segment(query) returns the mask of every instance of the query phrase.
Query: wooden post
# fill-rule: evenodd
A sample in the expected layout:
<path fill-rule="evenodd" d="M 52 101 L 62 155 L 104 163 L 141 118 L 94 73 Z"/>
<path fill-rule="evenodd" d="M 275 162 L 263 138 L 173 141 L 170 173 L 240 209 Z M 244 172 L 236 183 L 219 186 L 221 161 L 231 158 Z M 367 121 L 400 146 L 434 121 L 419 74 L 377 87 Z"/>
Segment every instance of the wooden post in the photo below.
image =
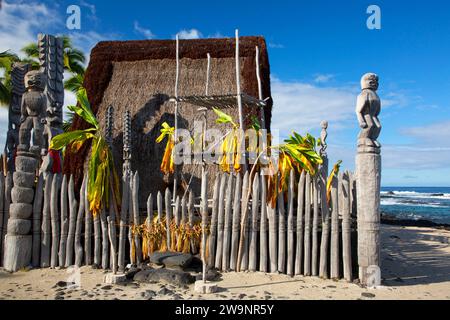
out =
<path fill-rule="evenodd" d="M 344 277 L 347 282 L 352 282 L 352 265 L 351 242 L 351 210 L 350 205 L 351 201 L 349 191 L 350 193 L 350 176 L 348 171 L 340 177 L 339 196 L 339 210 L 342 217 L 342 235 L 343 257 L 343 267 Z"/>
<path fill-rule="evenodd" d="M 38 179 L 33 206 L 33 229 L 32 252 L 32 267 L 39 267 L 40 263 L 40 254 L 41 232 L 41 220 L 44 186 L 44 181 L 43 174 L 40 174 Z M 3 197 L 4 193 L 3 189 L 4 185 L 4 179 L 3 174 L 0 174 L 0 184 L 3 183 L 3 184 L 0 188 L 0 207 L 3 211 Z M 1 223 L 2 218 L 0 218 Z"/>
<path fill-rule="evenodd" d="M 217 216 L 219 209 L 219 191 L 221 176 L 222 175 L 218 174 L 214 183 L 214 190 L 212 208 L 211 221 L 209 238 L 209 242 L 208 253 L 209 251 L 208 260 L 208 265 L 212 266 L 215 265 L 216 259 L 215 259 L 217 231 Z"/>
<path fill-rule="evenodd" d="M 82 263 L 83 253 L 83 249 L 81 243 L 81 237 L 83 217 L 83 213 L 85 212 L 85 205 L 88 201 L 85 201 L 87 186 L 87 176 L 84 177 L 80 191 L 80 204 L 78 209 L 76 226 L 75 237 L 75 266 L 80 267 Z M 42 258 L 41 263 L 42 265 Z"/>
<path fill-rule="evenodd" d="M 166 219 L 166 227 L 167 231 L 166 232 L 167 250 L 170 251 L 171 249 L 172 237 L 170 228 L 171 224 L 172 216 L 172 211 L 171 200 L 172 198 L 170 190 L 167 187 L 165 194 L 165 199 Z"/>
<path fill-rule="evenodd" d="M 241 198 L 242 188 L 242 178 L 240 173 L 236 173 L 236 183 L 234 197 L 233 207 L 232 230 L 231 243 L 230 266 L 230 270 L 237 270 L 237 258 L 239 241 L 240 221 Z"/>
<path fill-rule="evenodd" d="M 122 179 L 122 198 L 120 218 L 119 241 L 118 266 L 120 272 L 123 272 L 125 269 L 125 252 L 126 246 L 127 230 L 126 232 L 128 222 L 129 198 L 128 193 L 129 195 L 129 177 L 125 172 Z M 158 194 L 159 198 L 161 195 L 159 192 Z"/>
<path fill-rule="evenodd" d="M 320 176 L 320 191 L 321 201 L 322 223 L 322 230 L 320 252 L 319 277 L 324 278 L 328 278 L 328 257 L 330 225 L 330 215 L 326 193 L 326 174 L 323 173 L 325 167 L 322 168 L 322 173 Z"/>
<path fill-rule="evenodd" d="M 331 272 L 330 274 L 332 279 L 339 279 L 339 217 L 338 194 L 338 180 L 335 176 L 332 181 L 331 200 L 332 207 L 331 226 Z"/>
<path fill-rule="evenodd" d="M 94 265 L 99 268 L 101 265 L 101 239 L 102 235 L 101 231 L 100 214 L 97 213 L 93 218 L 94 220 Z M 90 216 L 90 212 L 86 212 L 86 217 Z M 88 248 L 88 246 L 86 246 L 86 240 L 85 243 L 85 251 L 87 256 L 86 248 Z M 86 256 L 85 260 L 87 265 L 88 257 Z M 87 219 L 86 219 L 86 225 L 87 223 Z"/>
<path fill-rule="evenodd" d="M 176 199 L 174 205 L 174 209 L 173 213 L 175 225 L 178 227 L 180 224 L 180 218 L 181 220 L 180 213 L 180 197 L 176 195 Z M 178 245 L 178 242 L 181 241 L 177 232 L 178 231 L 176 231 L 173 238 L 174 244 L 174 245 L 177 249 Z"/>
<path fill-rule="evenodd" d="M 106 216 L 106 208 L 102 208 L 100 215 L 101 228 L 102 236 L 102 267 L 104 270 L 108 269 L 109 265 L 109 243 L 108 228 L 108 224 Z"/>
<path fill-rule="evenodd" d="M 3 249 L 3 235 L 4 223 L 4 219 L 5 189 L 5 178 L 3 172 L 0 172 L 0 265 L 2 265 L 1 262 L 3 254 L 2 247 Z M 36 222 L 34 212 L 33 210 L 33 246 L 35 242 L 34 234 L 35 230 L 34 225 Z M 39 238 L 40 236 L 40 225 L 38 225 L 39 231 Z M 35 260 L 33 258 L 33 266 L 35 266 L 34 263 Z M 5 167 L 5 163 L 3 167 L 4 169 Z M 39 217 L 39 222 L 40 220 L 40 215 Z M 3 159 L 2 160 L 4 163 Z M 34 254 L 34 249 L 33 252 Z"/>
<path fill-rule="evenodd" d="M 44 199 L 43 214 L 41 230 L 42 230 L 41 241 L 41 268 L 45 268 L 50 267 L 51 238 L 51 223 L 50 202 L 53 177 L 53 174 L 48 174 L 46 178 L 45 185 Z"/>
<path fill-rule="evenodd" d="M 65 264 L 66 250 L 66 246 L 68 234 L 69 223 L 68 210 L 68 201 L 67 197 L 68 193 L 67 186 L 68 188 L 67 181 L 67 177 L 68 176 L 64 175 L 61 185 L 61 197 L 60 201 L 61 207 L 61 235 L 59 247 L 59 266 L 64 268 Z"/>
<path fill-rule="evenodd" d="M 261 209 L 260 228 L 260 259 L 259 270 L 266 273 L 268 271 L 267 264 L 268 259 L 267 252 L 267 206 L 266 202 L 267 194 L 267 183 L 265 175 L 261 171 L 261 206 L 260 211 Z"/>
<path fill-rule="evenodd" d="M 297 219 L 296 248 L 295 271 L 295 275 L 302 275 L 303 253 L 303 241 L 304 237 L 303 224 L 303 218 L 305 210 L 305 187 L 306 175 L 305 171 L 302 171 L 298 185 L 297 213 Z"/>
<path fill-rule="evenodd" d="M 118 258 L 117 229 L 118 213 L 119 215 L 117 204 L 113 194 L 112 187 L 112 182 L 109 197 L 109 215 L 107 216 L 108 236 L 110 247 L 110 267 L 114 274 L 118 273 L 117 272 L 118 266 Z"/>
<path fill-rule="evenodd" d="M 232 212 L 233 185 L 234 178 L 232 173 L 229 175 L 228 184 L 226 195 L 225 212 L 223 234 L 223 240 L 222 263 L 222 271 L 229 271 L 230 261 L 230 255 L 229 257 L 230 249 L 231 234 Z"/>
<path fill-rule="evenodd" d="M 174 135 L 175 145 L 178 141 L 178 98 L 179 76 L 180 65 L 179 56 L 179 37 L 177 33 L 176 38 L 176 71 L 175 88 L 174 92 L 175 96 L 175 100 L 174 121 L 174 129 L 175 127 Z M 178 166 L 174 164 L 174 178 L 173 197 L 175 197 L 171 200 L 175 201 L 175 198 L 177 194 L 178 174 Z M 175 148 L 172 152 L 174 152 Z M 170 248 L 167 249 L 170 250 Z"/>
<path fill-rule="evenodd" d="M 256 72 L 258 87 L 258 96 L 259 100 L 263 100 L 264 99 L 262 89 L 261 76 L 260 72 L 260 68 L 259 55 L 260 55 L 259 48 L 260 47 L 256 46 L 256 56 L 255 58 Z M 265 112 L 265 110 L 262 106 L 260 115 L 261 117 L 261 125 L 262 129 L 266 129 Z"/>
<path fill-rule="evenodd" d="M 235 40 L 236 44 L 235 49 L 235 57 L 236 77 L 237 99 L 239 118 L 239 128 L 243 134 L 245 128 L 242 101 L 241 90 L 240 71 L 241 73 L 240 66 L 240 60 L 239 37 L 239 32 L 236 28 L 235 33 Z M 244 172 L 247 172 L 247 159 L 246 153 L 244 148 L 241 158 L 243 163 Z M 239 149 L 238 152 L 242 152 Z M 245 142 L 245 138 L 243 141 Z"/>
<path fill-rule="evenodd" d="M 306 176 L 305 200 L 305 223 L 304 246 L 304 276 L 311 276 L 311 177 L 309 173 Z"/>
<path fill-rule="evenodd" d="M 186 194 L 184 194 L 181 200 L 181 224 L 184 225 L 187 223 L 187 207 Z"/>
<path fill-rule="evenodd" d="M 294 170 L 291 170 L 290 175 L 289 181 L 288 198 L 288 232 L 287 255 L 287 274 L 294 277 L 294 256 L 295 252 L 294 245 L 295 240 L 294 229 L 294 209 L 295 179 Z"/>
<path fill-rule="evenodd" d="M 132 197 L 132 206 L 134 218 L 134 224 L 137 228 L 140 224 L 139 203 L 139 175 L 137 171 L 136 171 L 133 178 Z M 138 233 L 137 232 L 134 236 L 135 245 L 136 251 L 136 261 L 139 266 L 142 262 L 142 246 L 140 237 Z"/>
<path fill-rule="evenodd" d="M 221 179 L 219 197 L 218 203 L 217 228 L 217 242 L 215 260 L 215 268 L 221 269 L 222 265 L 222 261 L 223 239 L 224 215 L 224 205 L 225 191 L 227 179 L 229 175 L 225 173 L 222 175 Z"/>
<path fill-rule="evenodd" d="M 258 251 L 257 253 L 258 223 L 258 218 L 259 206 L 260 198 L 259 200 L 260 184 L 260 175 L 256 174 L 253 181 L 252 196 L 252 209 L 251 224 L 250 233 L 251 231 L 249 250 L 249 271 L 255 272 L 257 269 L 257 263 L 258 257 L 257 259 Z"/>
<path fill-rule="evenodd" d="M 201 253 L 203 265 L 202 271 L 202 278 L 204 283 L 206 283 L 207 260 L 206 257 L 206 244 L 207 238 L 206 231 L 208 216 L 208 210 L 207 187 L 207 174 L 205 169 L 203 166 L 202 170 L 201 191 L 201 206 L 202 226 L 202 236 Z"/>
<path fill-rule="evenodd" d="M 73 265 L 74 247 L 75 231 L 77 215 L 77 209 L 78 205 L 75 197 L 74 184 L 74 180 L 71 174 L 69 181 L 68 187 L 69 209 L 69 224 L 68 237 L 66 245 L 66 254 L 65 267 L 67 268 Z"/>
<path fill-rule="evenodd" d="M 248 266 L 248 248 L 247 244 L 248 242 L 247 233 L 248 215 L 249 207 L 248 209 L 249 197 L 249 193 L 248 191 L 250 187 L 249 174 L 247 170 L 244 175 L 242 192 L 241 215 L 241 223 L 239 244 L 237 262 L 237 270 L 238 272 L 242 270 L 247 270 Z"/>
<path fill-rule="evenodd" d="M 313 215 L 312 238 L 312 276 L 318 276 L 318 247 L 319 249 L 318 236 L 319 203 L 318 194 L 318 184 L 316 175 L 313 179 L 313 187 L 312 185 L 313 191 Z"/>
<path fill-rule="evenodd" d="M 13 179 L 12 174 L 11 172 L 7 172 L 5 182 L 4 208 L 3 221 L 3 225 L 2 238 L 3 242 L 2 243 L 2 247 L 0 248 L 1 254 L 0 260 L 3 262 L 5 246 L 4 242 L 7 231 L 7 227 L 9 218 L 9 212 L 11 201 L 11 192 L 13 185 Z"/>
<path fill-rule="evenodd" d="M 286 215 L 284 197 L 283 191 L 278 194 L 278 272 L 284 274 L 286 271 Z"/>
<path fill-rule="evenodd" d="M 192 228 L 194 223 L 193 221 L 194 215 L 194 195 L 192 191 L 189 191 L 188 206 L 188 222 L 190 227 Z M 191 251 L 193 254 L 197 254 L 197 247 L 193 239 L 191 242 Z"/>
<path fill-rule="evenodd" d="M 133 231 L 134 223 L 133 202 L 133 197 L 132 193 L 133 185 L 133 174 L 130 169 L 129 176 L 129 185 L 128 200 L 129 204 L 128 209 L 128 237 L 129 249 L 130 247 L 129 253 L 130 263 L 133 265 L 137 264 L 136 263 L 136 249 L 134 245 L 134 240 Z"/>
<path fill-rule="evenodd" d="M 149 194 L 149 196 L 147 200 L 147 228 L 148 232 L 151 232 L 153 224 L 153 219 L 154 214 L 153 207 L 153 198 L 152 194 Z M 151 247 L 150 249 L 150 238 L 148 238 L 148 242 L 147 246 L 148 250 L 147 255 L 150 256 L 150 255 L 153 251 Z"/>
<path fill-rule="evenodd" d="M 277 247 L 278 239 L 278 221 L 276 211 L 276 200 L 274 209 L 269 204 L 268 208 L 269 233 L 269 251 L 270 273 L 278 273 L 278 245 Z M 274 189 L 276 193 L 278 189 L 278 173 L 276 173 L 277 177 L 276 180 L 276 184 Z M 278 193 L 277 196 L 278 198 Z"/>
<path fill-rule="evenodd" d="M 162 195 L 160 191 L 158 191 L 157 196 L 157 208 L 158 218 L 158 222 L 161 223 L 163 218 L 163 199 Z"/>
<path fill-rule="evenodd" d="M 88 267 L 92 264 L 92 215 L 91 210 L 89 204 L 88 189 L 89 179 L 90 178 L 86 177 L 86 188 L 84 188 L 84 204 L 85 218 L 84 222 L 85 226 L 84 231 L 84 254 L 85 256 L 84 259 Z M 100 234 L 100 232 L 97 233 Z"/>

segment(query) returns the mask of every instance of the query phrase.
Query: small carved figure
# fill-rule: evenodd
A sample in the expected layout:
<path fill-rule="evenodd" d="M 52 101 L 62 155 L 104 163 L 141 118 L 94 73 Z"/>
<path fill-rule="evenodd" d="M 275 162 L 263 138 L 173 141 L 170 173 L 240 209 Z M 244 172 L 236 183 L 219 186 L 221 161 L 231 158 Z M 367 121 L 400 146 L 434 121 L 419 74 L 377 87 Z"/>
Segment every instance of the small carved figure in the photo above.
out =
<path fill-rule="evenodd" d="M 47 100 L 44 91 L 45 82 L 44 75 L 38 71 L 34 70 L 29 72 L 25 76 L 25 86 L 27 90 L 23 95 L 21 106 L 21 123 L 19 137 L 19 144 L 18 151 L 29 151 L 37 153 L 43 148 L 43 133 L 46 114 Z M 33 145 L 30 149 L 31 131 L 33 128 Z"/>
<path fill-rule="evenodd" d="M 327 131 L 328 125 L 328 121 L 325 121 L 325 120 L 321 122 L 321 127 L 322 129 L 320 139 L 321 148 L 320 149 L 320 153 L 322 156 L 327 154 L 326 153 L 327 145 L 326 140 L 328 135 Z"/>
<path fill-rule="evenodd" d="M 357 100 L 356 112 L 361 130 L 358 139 L 358 147 L 362 146 L 380 148 L 381 146 L 377 140 L 381 131 L 381 124 L 378 118 L 381 110 L 381 102 L 377 92 L 379 85 L 379 77 L 373 73 L 366 73 L 361 80 L 361 85 L 362 91 Z"/>

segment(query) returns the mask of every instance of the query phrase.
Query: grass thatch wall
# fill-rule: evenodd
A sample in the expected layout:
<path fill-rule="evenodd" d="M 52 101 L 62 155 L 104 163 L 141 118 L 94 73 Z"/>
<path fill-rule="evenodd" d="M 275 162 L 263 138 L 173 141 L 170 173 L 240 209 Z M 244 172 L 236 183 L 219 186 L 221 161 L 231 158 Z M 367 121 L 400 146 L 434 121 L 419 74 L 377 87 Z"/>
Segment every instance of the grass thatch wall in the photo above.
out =
<path fill-rule="evenodd" d="M 93 49 L 85 80 L 85 86 L 94 111 L 103 125 L 107 106 L 112 105 L 115 110 L 115 121 L 113 133 L 114 141 L 114 153 L 119 172 L 122 167 L 122 114 L 128 108 L 132 115 L 132 170 L 139 170 L 141 203 L 145 204 L 144 200 L 150 192 L 155 193 L 162 190 L 169 185 L 169 179 L 164 179 L 159 169 L 165 144 L 155 144 L 162 122 L 167 121 L 170 125 L 174 124 L 174 104 L 167 101 L 169 96 L 173 96 L 176 70 L 175 55 L 175 41 L 165 40 L 151 40 L 147 41 L 101 42 Z M 180 71 L 179 96 L 204 94 L 206 77 L 207 53 L 211 54 L 210 94 L 231 94 L 236 92 L 234 52 L 235 48 L 234 39 L 202 39 L 198 40 L 180 40 Z M 243 92 L 256 97 L 258 93 L 255 69 L 255 47 L 259 46 L 261 53 L 260 64 L 264 97 L 270 97 L 270 71 L 265 41 L 262 37 L 242 37 L 240 41 L 241 83 Z M 77 176 L 77 183 L 81 184 L 81 173 L 88 151 L 88 146 L 75 155 L 69 155 L 65 160 L 65 171 L 73 173 Z M 180 113 L 179 127 L 192 128 L 193 120 L 200 118 L 196 107 L 182 102 L 179 106 Z M 187 179 L 193 174 L 193 189 L 199 193 L 200 166 L 184 166 L 183 171 Z M 257 115 L 257 109 L 244 108 L 244 113 L 248 124 L 252 114 Z M 208 127 L 217 126 L 214 122 L 215 116 L 212 111 L 208 111 Z M 85 124 L 79 119 L 75 119 L 73 129 L 84 128 Z M 267 124 L 270 124 L 271 112 L 271 103 L 265 111 Z M 227 109 L 237 122 L 238 118 L 238 109 Z M 209 171 L 212 176 L 218 170 L 210 165 Z"/>

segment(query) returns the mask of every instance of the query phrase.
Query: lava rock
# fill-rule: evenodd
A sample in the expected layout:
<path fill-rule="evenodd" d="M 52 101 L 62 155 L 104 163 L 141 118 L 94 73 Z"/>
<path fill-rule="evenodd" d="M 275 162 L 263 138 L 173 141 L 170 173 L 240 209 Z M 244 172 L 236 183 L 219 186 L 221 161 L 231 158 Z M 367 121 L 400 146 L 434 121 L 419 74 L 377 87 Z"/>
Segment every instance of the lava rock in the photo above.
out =
<path fill-rule="evenodd" d="M 150 283 L 151 282 L 165 282 L 169 284 L 172 284 L 178 287 L 183 287 L 194 282 L 195 278 L 188 273 L 181 271 L 177 270 L 165 269 L 159 269 L 155 270 L 144 270 L 137 273 L 134 278 L 134 281 Z"/>
<path fill-rule="evenodd" d="M 154 252 L 150 257 L 150 262 L 156 264 L 163 265 L 166 267 L 179 267 L 184 268 L 189 266 L 193 258 L 194 257 L 190 254 L 185 253 L 167 252 Z"/>

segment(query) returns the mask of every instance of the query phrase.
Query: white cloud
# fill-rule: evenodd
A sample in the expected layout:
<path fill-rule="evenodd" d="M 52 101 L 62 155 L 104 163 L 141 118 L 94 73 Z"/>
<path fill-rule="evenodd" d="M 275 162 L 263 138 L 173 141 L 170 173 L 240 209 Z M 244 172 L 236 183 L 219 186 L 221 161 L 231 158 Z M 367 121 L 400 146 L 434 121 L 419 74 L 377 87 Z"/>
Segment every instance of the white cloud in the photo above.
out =
<path fill-rule="evenodd" d="M 268 46 L 270 47 L 268 48 L 278 49 L 282 49 L 286 47 L 282 44 L 269 42 Z"/>
<path fill-rule="evenodd" d="M 95 5 L 94 5 L 83 0 L 80 0 L 80 5 L 86 7 L 90 10 L 92 16 L 95 16 L 96 14 L 96 9 Z"/>
<path fill-rule="evenodd" d="M 134 28 L 135 32 L 136 32 L 145 36 L 146 39 L 152 39 L 156 37 L 152 32 L 150 29 L 148 29 L 141 27 L 137 21 L 134 21 Z"/>
<path fill-rule="evenodd" d="M 425 144 L 429 146 L 430 144 L 437 147 L 439 146 L 444 147 L 450 147 L 450 121 L 444 121 L 440 122 L 434 123 L 428 125 L 415 127 L 404 128 L 400 131 L 403 135 L 412 137 Z"/>
<path fill-rule="evenodd" d="M 89 31 L 85 32 L 81 31 L 77 31 L 75 32 L 71 32 L 69 35 L 71 38 L 75 47 L 79 48 L 87 54 L 87 59 L 89 59 L 89 54 L 92 49 L 97 43 L 101 41 L 105 41 L 117 38 L 119 36 L 115 34 L 101 34 L 94 31 Z"/>
<path fill-rule="evenodd" d="M 178 32 L 178 35 L 179 39 L 198 39 L 203 37 L 202 33 L 198 30 L 196 29 L 192 29 L 188 30 L 184 29 Z"/>
<path fill-rule="evenodd" d="M 333 79 L 334 77 L 334 75 L 330 74 L 317 74 L 314 79 L 314 82 L 319 83 L 326 83 Z"/>

